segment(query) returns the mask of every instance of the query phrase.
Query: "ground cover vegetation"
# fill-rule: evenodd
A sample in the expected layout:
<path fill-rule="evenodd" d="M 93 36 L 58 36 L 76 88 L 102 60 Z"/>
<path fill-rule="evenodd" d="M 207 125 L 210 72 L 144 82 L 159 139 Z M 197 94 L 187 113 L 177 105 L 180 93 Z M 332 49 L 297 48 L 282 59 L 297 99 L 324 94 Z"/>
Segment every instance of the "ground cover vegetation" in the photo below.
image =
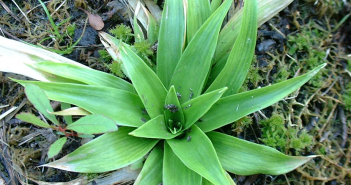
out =
<path fill-rule="evenodd" d="M 283 100 L 269 107 L 251 114 L 229 125 L 219 128 L 220 132 L 273 147 L 288 155 L 321 155 L 321 157 L 307 163 L 295 171 L 282 176 L 255 175 L 246 177 L 237 175 L 232 175 L 238 184 L 267 182 L 277 184 L 300 183 L 308 182 L 313 183 L 346 183 L 350 177 L 350 141 L 349 100 L 350 95 L 348 85 L 350 76 L 347 40 L 350 30 L 347 26 L 350 22 L 348 18 L 349 2 L 339 1 L 320 1 L 316 2 L 300 1 L 294 1 L 287 9 L 260 27 L 258 34 L 256 53 L 244 86 L 240 88 L 238 92 L 244 92 L 284 81 L 300 74 L 304 74 L 321 64 L 327 62 L 327 66 L 303 87 Z M 28 177 L 48 181 L 55 181 L 56 177 L 67 180 L 76 178 L 77 174 L 63 173 L 50 168 L 42 174 L 36 166 L 45 159 L 46 153 L 37 150 L 47 151 L 49 144 L 56 140 L 51 133 L 46 133 L 41 129 L 34 128 L 10 118 L 5 122 L 10 124 L 3 128 L 4 134 L 2 139 L 12 145 L 4 151 L 4 160 L 10 153 L 15 155 L 11 163 L 18 170 L 12 170 L 6 162 L 4 167 L 9 169 L 9 176 L 16 177 L 22 180 Z M 108 57 L 101 46 L 92 44 L 87 47 L 79 46 L 80 54 L 76 51 L 74 57 L 94 68 L 104 71 L 110 71 L 119 76 L 124 77 L 123 70 L 117 61 Z M 109 33 L 130 44 L 134 45 L 133 50 L 152 68 L 155 57 L 152 43 L 137 41 L 127 25 L 117 27 L 123 29 L 115 29 L 112 25 Z M 2 79 L 2 104 L 19 105 L 27 112 L 37 113 L 24 98 L 23 89 L 4 77 L 9 74 L 3 74 Z M 37 38 L 29 35 L 20 36 L 11 29 L 9 24 L 2 23 L 6 34 L 33 44 L 40 42 L 45 36 Z M 79 142 L 75 139 L 68 142 L 58 158 L 72 151 Z M 99 5 L 82 1 L 81 7 L 87 6 L 97 10 Z M 46 41 L 47 47 L 58 47 L 51 44 Z M 97 53 L 97 48 L 101 49 L 99 59 Z M 123 33 L 114 33 L 114 31 L 123 30 Z M 10 107 L 0 107 L 5 111 Z M 17 8 L 12 5 L 13 13 Z M 311 6 L 315 12 L 310 12 Z M 15 19 L 8 14 L 9 19 Z M 107 11 L 114 11 L 111 7 Z M 48 22 L 42 24 L 50 26 Z M 67 25 L 73 22 L 67 21 Z M 73 41 L 66 41 L 66 44 Z M 47 15 L 43 12 L 42 16 Z"/>

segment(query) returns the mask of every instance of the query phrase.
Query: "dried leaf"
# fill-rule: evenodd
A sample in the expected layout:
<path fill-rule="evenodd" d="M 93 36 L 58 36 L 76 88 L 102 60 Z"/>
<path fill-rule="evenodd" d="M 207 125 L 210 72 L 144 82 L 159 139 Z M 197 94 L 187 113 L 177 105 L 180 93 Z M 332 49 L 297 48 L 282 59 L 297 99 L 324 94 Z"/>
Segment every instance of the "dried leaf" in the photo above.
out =
<path fill-rule="evenodd" d="M 95 14 L 92 14 L 85 10 L 79 7 L 79 9 L 80 9 L 85 12 L 88 16 L 89 20 L 89 23 L 91 27 L 98 31 L 102 29 L 104 27 L 104 23 L 102 19 L 99 15 Z"/>

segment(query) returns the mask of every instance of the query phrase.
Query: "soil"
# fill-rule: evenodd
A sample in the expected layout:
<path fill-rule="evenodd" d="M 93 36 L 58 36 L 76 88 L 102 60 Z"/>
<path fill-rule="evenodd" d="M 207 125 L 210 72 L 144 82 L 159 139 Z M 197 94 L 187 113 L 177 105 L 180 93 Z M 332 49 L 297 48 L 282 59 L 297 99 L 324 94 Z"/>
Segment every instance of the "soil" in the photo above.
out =
<path fill-rule="evenodd" d="M 351 104 L 346 102 L 351 76 L 351 18 L 341 21 L 350 14 L 351 4 L 350 0 L 295 0 L 292 4 L 259 28 L 255 59 L 243 91 L 266 86 L 305 73 L 320 64 L 326 62 L 328 66 L 297 92 L 282 101 L 222 128 L 219 131 L 254 142 L 269 145 L 288 155 L 320 155 L 320 156 L 291 172 L 287 174 L 275 176 L 270 175 L 232 176 L 238 184 L 351 184 Z M 46 15 L 38 1 L 32 0 L 17 3 L 26 16 L 21 13 L 13 1 L 7 0 L 0 1 L 0 31 L 2 36 L 13 39 L 41 45 L 46 48 L 65 51 L 70 44 L 80 40 L 71 52 L 67 52 L 64 56 L 99 70 L 109 72 L 107 65 L 100 57 L 98 50 L 104 49 L 95 30 L 87 24 L 86 14 L 77 7 L 83 8 L 92 13 L 101 15 L 105 24 L 103 30 L 107 31 L 119 24 L 130 25 L 126 7 L 117 0 L 70 0 L 66 1 L 54 0 L 46 3 L 56 23 L 72 16 L 68 22 L 59 27 L 59 31 L 65 36 L 59 40 L 55 41 L 42 39 L 54 34 L 47 31 L 52 29 Z M 20 107 L 14 112 L 1 121 L 0 144 L 1 148 L 0 165 L 0 177 L 7 184 L 35 184 L 33 180 L 49 182 L 68 182 L 86 175 L 58 170 L 50 168 L 37 167 L 48 162 L 46 155 L 48 148 L 57 138 L 52 130 L 40 129 L 14 118 L 15 113 L 24 112 L 38 113 L 25 97 L 23 87 L 11 81 L 8 77 L 23 78 L 17 75 L 0 72 L 0 115 L 14 106 Z M 277 114 L 284 120 L 283 127 L 290 131 L 291 135 L 286 134 L 286 144 L 281 146 L 275 146 L 265 141 L 263 130 L 267 130 L 262 121 L 267 120 Z M 56 159 L 60 158 L 82 145 L 82 140 L 70 139 Z M 70 36 L 65 30 L 74 23 L 76 28 Z M 294 139 L 302 142 L 298 146 L 289 141 Z M 309 141 L 303 141 L 303 136 L 307 137 Z M 89 178 L 94 178 L 105 174 L 99 174 Z M 161 0 L 157 2 L 162 5 Z"/>

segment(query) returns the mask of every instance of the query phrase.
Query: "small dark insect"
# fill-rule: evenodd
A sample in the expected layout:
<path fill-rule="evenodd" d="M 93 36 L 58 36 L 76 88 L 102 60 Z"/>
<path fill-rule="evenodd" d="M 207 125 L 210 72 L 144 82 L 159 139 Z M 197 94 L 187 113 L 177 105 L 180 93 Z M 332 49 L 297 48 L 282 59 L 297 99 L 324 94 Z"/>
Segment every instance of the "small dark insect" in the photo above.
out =
<path fill-rule="evenodd" d="M 142 114 L 148 114 L 147 110 L 144 108 L 142 108 Z"/>
<path fill-rule="evenodd" d="M 188 136 L 187 138 L 187 142 L 191 141 L 191 136 Z"/>
<path fill-rule="evenodd" d="M 145 118 L 141 118 L 141 121 L 145 123 L 147 120 Z"/>
<path fill-rule="evenodd" d="M 179 100 L 180 100 L 182 96 L 181 95 L 181 94 L 177 92 L 176 94 L 178 99 Z"/>
<path fill-rule="evenodd" d="M 193 99 L 192 98 L 194 95 L 193 91 L 190 87 L 190 91 L 191 91 L 189 95 L 189 99 Z"/>
<path fill-rule="evenodd" d="M 172 104 L 166 104 L 164 107 L 164 109 L 166 109 L 173 113 L 177 112 L 178 111 L 179 111 L 178 107 L 176 105 Z"/>

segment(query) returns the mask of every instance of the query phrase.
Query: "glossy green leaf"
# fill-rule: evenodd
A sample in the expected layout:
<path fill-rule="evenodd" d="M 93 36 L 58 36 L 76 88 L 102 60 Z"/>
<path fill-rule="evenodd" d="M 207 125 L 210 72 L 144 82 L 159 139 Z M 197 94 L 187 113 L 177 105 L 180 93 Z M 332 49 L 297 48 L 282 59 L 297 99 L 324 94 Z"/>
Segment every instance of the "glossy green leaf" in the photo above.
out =
<path fill-rule="evenodd" d="M 66 143 L 67 139 L 68 138 L 64 137 L 62 138 L 61 138 L 54 142 L 50 147 L 48 153 L 48 158 L 51 158 L 58 154 L 62 149 L 63 145 Z"/>
<path fill-rule="evenodd" d="M 40 112 L 47 118 L 56 125 L 60 124 L 59 123 L 56 118 L 55 115 L 53 115 L 47 112 L 53 112 L 50 102 L 47 96 L 41 88 L 36 85 L 30 84 L 25 84 L 25 91 L 26 95 L 29 100 L 39 112 Z"/>
<path fill-rule="evenodd" d="M 225 88 L 219 89 L 209 93 L 203 94 L 197 97 L 182 104 L 182 107 L 186 121 L 185 124 L 185 129 L 189 128 L 203 116 L 212 106 L 216 101 L 218 101 L 223 94 L 227 89 L 226 86 Z"/>
<path fill-rule="evenodd" d="M 225 171 L 226 176 L 229 182 L 229 185 L 236 185 L 231 176 Z M 213 183 L 212 183 L 206 179 L 204 178 L 202 178 L 202 185 L 213 185 Z"/>
<path fill-rule="evenodd" d="M 137 170 L 142 168 L 145 160 L 145 157 L 141 157 L 140 159 L 136 161 L 128 167 L 131 169 L 132 170 Z"/>
<path fill-rule="evenodd" d="M 163 161 L 162 163 L 163 157 L 163 152 L 161 147 L 156 146 L 148 156 L 142 169 L 140 173 L 134 183 L 134 185 L 157 185 L 162 183 L 162 171 Z"/>
<path fill-rule="evenodd" d="M 101 115 L 89 115 L 83 117 L 71 124 L 66 127 L 66 129 L 76 131 L 74 132 L 85 134 L 96 134 L 110 132 L 115 131 L 117 130 L 117 126 L 115 122 L 109 118 L 106 117 Z"/>
<path fill-rule="evenodd" d="M 166 185 L 172 185 L 176 184 L 187 185 L 201 185 L 201 183 L 202 177 L 198 174 L 192 170 L 191 170 L 186 166 L 183 163 L 172 150 L 170 146 L 165 142 L 164 144 L 164 148 L 163 169 L 163 184 Z"/>
<path fill-rule="evenodd" d="M 212 14 L 213 13 L 217 10 L 220 5 L 222 1 L 223 0 L 212 0 L 211 3 L 210 7 L 211 9 Z"/>
<path fill-rule="evenodd" d="M 212 57 L 217 43 L 218 35 L 222 22 L 231 4 L 232 0 L 226 0 L 221 6 L 202 26 L 196 34 L 188 45 L 181 57 L 173 75 L 170 85 L 174 85 L 178 93 L 182 96 L 181 103 L 184 103 L 191 94 L 195 97 L 199 96 L 202 90 L 209 71 Z"/>
<path fill-rule="evenodd" d="M 183 111 L 179 102 L 179 98 L 182 98 L 177 96 L 174 86 L 171 86 L 166 98 L 164 106 L 164 113 L 165 119 L 166 121 L 171 119 L 172 120 L 175 122 L 179 122 L 184 123 L 185 121 Z"/>
<path fill-rule="evenodd" d="M 75 114 L 72 114 L 68 115 L 63 116 L 66 123 L 68 125 L 72 123 L 73 123 L 72 116 L 71 116 L 69 115 L 73 115 Z M 67 103 L 61 102 L 61 110 L 70 109 L 71 107 L 71 105 Z M 80 109 L 83 110 L 85 109 Z"/>
<path fill-rule="evenodd" d="M 122 79 L 107 73 L 88 68 L 84 68 L 76 65 L 70 64 L 50 62 L 41 62 L 33 64 L 34 67 L 49 73 L 55 74 L 55 75 L 78 81 L 87 84 L 100 86 L 111 87 L 135 93 L 133 86 L 128 82 Z"/>
<path fill-rule="evenodd" d="M 98 86 L 92 86 L 72 84 L 60 83 L 52 83 L 32 81 L 27 81 L 15 80 L 23 85 L 32 84 L 38 85 L 42 89 L 44 90 L 47 95 L 50 99 L 62 102 L 70 103 L 78 106 L 92 113 L 97 114 L 101 114 L 108 117 L 112 119 L 119 125 L 129 126 L 134 127 L 139 127 L 144 123 L 143 120 L 148 120 L 149 116 L 143 113 L 143 109 L 144 107 L 139 97 L 135 94 L 126 91 L 113 88 L 104 87 Z"/>
<path fill-rule="evenodd" d="M 133 163 L 145 155 L 155 146 L 158 141 L 153 139 L 139 138 L 128 135 L 133 129 L 129 127 L 120 127 L 118 131 L 114 132 L 107 133 L 83 145 L 73 152 L 60 159 L 50 163 L 42 166 L 57 168 L 63 170 L 84 173 L 96 173 L 105 172 L 118 169 L 126 166 Z"/>
<path fill-rule="evenodd" d="M 269 86 L 229 96 L 222 98 L 215 103 L 212 107 L 202 118 L 202 122 L 198 122 L 197 125 L 205 132 L 213 130 L 235 121 L 249 114 L 262 109 L 271 105 L 277 102 L 291 93 L 295 91 L 314 76 L 318 71 L 327 64 L 323 64 L 318 67 L 304 75 L 291 79 Z"/>
<path fill-rule="evenodd" d="M 158 39 L 158 35 L 159 27 L 157 22 L 153 16 L 154 15 L 151 15 L 148 11 L 144 10 L 146 13 L 147 18 L 148 17 L 147 34 L 147 38 L 151 44 L 154 44 Z"/>
<path fill-rule="evenodd" d="M 40 127 L 47 128 L 51 128 L 51 126 L 43 121 L 41 119 L 30 113 L 22 113 L 24 112 L 21 113 L 16 115 L 16 118 L 21 120 L 35 125 Z"/>
<path fill-rule="evenodd" d="M 164 8 L 162 13 L 162 17 L 160 25 L 158 46 L 157 53 L 157 74 L 164 85 L 168 88 L 173 74 L 180 58 L 182 53 L 185 37 L 185 14 L 183 5 L 183 1 L 177 0 L 165 0 Z"/>
<path fill-rule="evenodd" d="M 251 63 L 254 53 L 256 43 L 257 33 L 257 0 L 251 0 L 246 2 L 245 1 L 243 15 L 244 15 L 240 30 L 239 36 L 235 42 L 232 50 L 224 67 L 217 77 L 210 77 L 208 83 L 211 83 L 211 79 L 215 79 L 210 86 L 205 92 L 209 92 L 223 87 L 228 87 L 228 91 L 225 92 L 223 96 L 225 96 L 237 93 L 246 78 L 249 69 L 251 65 Z"/>
<path fill-rule="evenodd" d="M 79 134 L 78 137 L 83 138 L 94 138 L 95 136 L 96 135 L 86 134 Z"/>
<path fill-rule="evenodd" d="M 189 43 L 193 37 L 206 20 L 210 17 L 211 13 L 210 3 L 209 0 L 189 0 L 191 1 L 187 1 L 187 9 L 186 7 L 187 12 L 187 16 L 186 21 L 187 21 L 186 26 L 186 32 L 187 42 Z"/>
<path fill-rule="evenodd" d="M 163 113 L 163 107 L 167 92 L 165 88 L 160 80 L 151 68 L 149 68 L 145 62 L 126 45 L 121 43 L 121 48 L 120 52 L 123 63 L 128 74 L 132 81 L 134 86 L 146 109 L 151 118 L 153 118 Z"/>
<path fill-rule="evenodd" d="M 243 9 L 241 9 L 231 18 L 222 30 L 219 35 L 218 44 L 214 57 L 213 64 L 220 65 L 222 69 L 226 62 L 232 47 L 239 34 L 240 27 L 242 22 L 243 14 Z M 278 13 L 290 4 L 294 0 L 258 0 L 258 27 L 260 26 Z M 218 70 L 218 74 L 219 72 L 222 70 Z"/>
<path fill-rule="evenodd" d="M 165 122 L 164 116 L 162 115 L 160 115 L 150 120 L 141 126 L 130 133 L 129 134 L 136 137 L 150 138 L 163 139 L 170 139 L 175 137 L 179 135 L 181 133 L 177 134 L 174 134 L 170 133 Z"/>
<path fill-rule="evenodd" d="M 210 139 L 214 146 L 220 161 L 224 169 L 235 174 L 242 175 L 263 174 L 267 174 L 274 175 L 283 174 L 289 172 L 317 156 L 310 156 L 306 157 L 298 156 L 288 156 L 281 153 L 275 149 L 271 148 L 267 146 L 257 144 L 243 140 L 224 134 L 216 132 L 208 132 L 207 135 Z"/>
<path fill-rule="evenodd" d="M 219 161 L 216 153 L 211 142 L 205 134 L 195 125 L 193 125 L 190 132 L 187 132 L 183 138 L 166 140 L 169 145 L 173 151 L 186 166 L 190 169 L 194 171 L 199 174 L 213 183 L 217 185 L 221 185 L 228 184 L 228 181 Z"/>

